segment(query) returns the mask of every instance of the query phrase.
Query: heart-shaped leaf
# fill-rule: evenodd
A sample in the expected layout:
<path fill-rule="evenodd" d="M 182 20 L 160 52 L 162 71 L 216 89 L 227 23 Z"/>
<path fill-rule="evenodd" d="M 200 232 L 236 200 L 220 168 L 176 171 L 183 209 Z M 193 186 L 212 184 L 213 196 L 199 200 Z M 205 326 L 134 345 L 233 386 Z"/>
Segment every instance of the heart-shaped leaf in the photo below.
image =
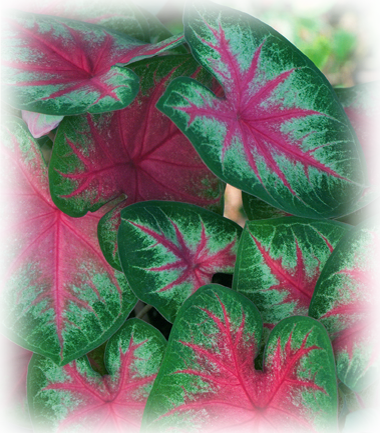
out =
<path fill-rule="evenodd" d="M 42 427 L 50 432 L 94 432 L 98 433 L 121 432 L 139 432 L 141 420 L 146 401 L 162 360 L 166 344 L 164 337 L 152 326 L 138 319 L 130 319 L 107 343 L 104 360 L 108 375 L 102 377 L 91 368 L 87 357 L 79 358 L 62 367 L 57 366 L 49 359 L 39 355 L 32 358 L 28 373 L 28 397 L 33 424 L 37 429 Z"/>
<path fill-rule="evenodd" d="M 224 90 L 225 97 L 219 98 L 199 83 L 188 78 L 178 78 L 172 82 L 158 104 L 158 108 L 171 118 L 187 136 L 210 169 L 224 181 L 265 201 L 291 214 L 314 218 L 338 216 L 347 213 L 359 197 L 365 184 L 364 161 L 355 134 L 345 113 L 328 81 L 308 58 L 275 30 L 249 15 L 205 1 L 189 4 L 185 12 L 185 37 L 196 59 L 218 79 Z"/>
<path fill-rule="evenodd" d="M 141 300 L 154 306 L 168 321 L 173 322 L 178 310 L 185 300 L 200 287 L 212 281 L 212 276 L 217 272 L 232 273 L 235 265 L 238 239 L 242 228 L 232 221 L 207 210 L 188 204 L 169 202 L 153 202 L 136 203 L 121 211 L 121 222 L 118 233 L 119 256 L 123 270 L 132 289 Z"/>
<path fill-rule="evenodd" d="M 33 12 L 39 14 L 54 15 L 95 24 L 99 24 L 103 26 L 126 34 L 141 41 L 149 42 L 149 29 L 146 21 L 137 7 L 131 0 L 90 0 L 3 0 L 1 4 L 1 9 L 10 8 L 19 9 L 26 12 Z"/>
<path fill-rule="evenodd" d="M 254 362 L 261 336 L 262 324 L 259 312 L 249 300 L 240 294 L 222 286 L 209 285 L 203 287 L 187 300 L 180 311 L 174 324 L 163 363 L 148 400 L 143 419 L 142 432 L 216 432 L 223 431 L 244 433 L 253 432 L 271 432 L 328 431 L 337 424 L 337 390 L 334 360 L 330 341 L 323 325 L 308 317 L 293 317 L 285 319 L 276 326 L 270 335 L 265 354 L 265 365 L 263 371 L 255 370 Z"/>
<path fill-rule="evenodd" d="M 222 194 L 221 183 L 203 163 L 188 140 L 172 122 L 154 107 L 171 78 L 181 75 L 194 75 L 207 84 L 212 85 L 211 76 L 200 68 L 190 55 L 180 55 L 163 57 L 141 62 L 132 68 L 141 79 L 141 90 L 135 101 L 125 109 L 103 114 L 66 117 L 59 127 L 49 168 L 50 188 L 53 200 L 59 208 L 69 215 L 77 217 L 83 215 L 88 211 L 94 211 L 112 199 L 124 194 L 127 196 L 127 204 L 154 199 L 184 201 L 207 207 L 218 207 Z"/>
<path fill-rule="evenodd" d="M 101 252 L 97 237 L 97 224 L 103 213 L 92 214 L 81 218 L 71 218 L 58 209 L 51 200 L 48 185 L 47 168 L 36 143 L 20 119 L 15 118 L 4 122 L 2 137 L 1 158 L 7 170 L 2 172 L 0 190 L 2 203 L 1 224 L 2 253 L 0 262 L 2 266 L 1 291 L 1 324 L 9 338 L 26 348 L 49 357 L 56 363 L 62 365 L 88 352 L 109 338 L 121 325 L 137 301 L 130 289 L 123 274 L 113 269 L 106 261 Z"/>
<path fill-rule="evenodd" d="M 313 292 L 319 276 L 329 256 L 341 238 L 350 227 L 342 223 L 331 221 L 320 221 L 296 217 L 286 217 L 274 219 L 247 222 L 240 241 L 233 282 L 233 288 L 246 296 L 253 301 L 261 313 L 265 326 L 271 328 L 281 320 L 292 315 L 307 315 Z"/>
<path fill-rule="evenodd" d="M 315 288 L 314 294 L 310 304 L 309 315 L 319 320 L 326 328 L 332 341 L 337 365 L 337 375 L 342 382 L 355 391 L 360 391 L 379 378 L 380 345 L 378 336 L 380 332 L 378 321 L 379 301 L 379 285 L 380 227 L 377 218 L 372 218 L 357 226 L 351 230 L 343 237 L 326 263 Z"/>
<path fill-rule="evenodd" d="M 355 206 L 354 210 L 362 208 L 380 197 L 380 172 L 378 169 L 378 164 L 380 160 L 380 152 L 378 144 L 378 121 L 380 114 L 380 82 L 375 82 L 358 85 L 348 88 L 342 88 L 334 89 L 349 118 L 359 139 L 365 157 L 368 173 L 369 187 L 365 188 L 359 200 Z"/>
<path fill-rule="evenodd" d="M 0 422 L 5 421 L 27 428 L 31 427 L 28 408 L 28 403 L 26 399 L 26 374 L 28 369 L 28 365 L 33 353 L 24 349 L 6 338 L 0 334 Z"/>
<path fill-rule="evenodd" d="M 346 422 L 342 433 L 358 433 L 367 432 L 376 433 L 380 433 L 380 407 L 370 409 L 364 409 L 353 412 L 347 415 Z"/>
<path fill-rule="evenodd" d="M 155 55 L 182 43 L 182 36 L 176 36 L 155 44 L 148 44 L 94 24 L 43 15 L 17 12 L 4 17 L 4 31 L 2 51 L 3 55 L 3 66 L 2 79 L 6 90 L 5 99 L 11 105 L 20 109 L 52 115 L 63 115 L 78 114 L 86 112 L 97 113 L 123 108 L 132 102 L 138 91 L 138 79 L 132 71 L 121 66 L 135 60 Z"/>
<path fill-rule="evenodd" d="M 23 110 L 22 113 L 22 118 L 28 126 L 28 128 L 34 138 L 39 138 L 47 134 L 51 131 L 57 127 L 63 118 L 63 116 L 54 116 L 27 111 Z"/>

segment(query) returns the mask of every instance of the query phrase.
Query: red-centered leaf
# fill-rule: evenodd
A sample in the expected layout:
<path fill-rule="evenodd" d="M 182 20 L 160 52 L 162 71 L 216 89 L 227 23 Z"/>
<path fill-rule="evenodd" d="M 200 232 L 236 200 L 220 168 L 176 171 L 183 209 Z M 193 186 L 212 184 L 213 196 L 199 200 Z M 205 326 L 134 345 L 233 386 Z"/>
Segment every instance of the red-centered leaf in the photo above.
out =
<path fill-rule="evenodd" d="M 19 118 L 5 120 L 2 135 L 1 158 L 7 171 L 2 171 L 0 193 L 2 202 L 1 221 L 2 256 L 0 262 L 2 266 L 1 291 L 1 324 L 9 338 L 26 348 L 49 357 L 55 362 L 62 365 L 98 346 L 118 329 L 134 306 L 137 300 L 131 291 L 122 273 L 115 270 L 107 263 L 100 250 L 97 237 L 97 224 L 103 213 L 93 214 L 79 219 L 68 217 L 51 202 L 48 185 L 47 169 L 37 145 Z"/>
<path fill-rule="evenodd" d="M 275 219 L 247 222 L 240 241 L 233 281 L 233 288 L 246 296 L 255 303 L 262 315 L 264 326 L 271 328 L 281 320 L 287 317 L 295 315 L 307 315 L 313 292 L 321 271 L 336 245 L 347 231 L 349 226 L 338 222 L 330 221 L 321 221 L 296 217 L 285 217 Z"/>
<path fill-rule="evenodd" d="M 163 363 L 148 400 L 144 414 L 142 432 L 216 432 L 223 431 L 244 433 L 259 432 L 331 431 L 331 427 L 336 427 L 337 413 L 337 390 L 334 361 L 331 345 L 324 327 L 309 317 L 292 317 L 284 320 L 274 328 L 267 344 L 263 371 L 255 370 L 254 362 L 261 336 L 262 324 L 259 312 L 249 300 L 240 294 L 222 286 L 208 285 L 200 289 L 183 305 L 174 324 Z"/>
<path fill-rule="evenodd" d="M 38 4 L 32 3 L 28 3 L 20 5 L 16 5 L 17 8 L 24 11 L 78 20 L 99 25 L 125 34 L 141 41 L 154 43 L 172 36 L 172 35 L 155 16 L 137 6 L 132 2 L 128 1 L 112 0 L 82 0 L 79 2 L 75 0 L 39 0 Z"/>
<path fill-rule="evenodd" d="M 138 91 L 138 79 L 132 71 L 121 66 L 135 60 L 155 55 L 182 43 L 182 36 L 177 36 L 155 44 L 148 44 L 94 24 L 43 15 L 31 14 L 18 12 L 4 17 L 4 31 L 2 51 L 3 55 L 3 66 L 2 79 L 6 90 L 5 99 L 11 105 L 20 109 L 54 115 L 72 115 L 86 112 L 97 113 L 121 109 L 131 103 Z"/>
<path fill-rule="evenodd" d="M 154 306 L 168 321 L 173 322 L 179 309 L 185 300 L 200 287 L 211 282 L 215 273 L 232 273 L 234 269 L 238 241 L 242 228 L 232 221 L 214 213 L 196 206 L 182 203 L 151 201 L 128 206 L 121 213 L 121 223 L 118 233 L 118 243 L 120 260 L 123 270 L 132 289 L 141 300 Z"/>
<path fill-rule="evenodd" d="M 184 77 L 173 81 L 158 104 L 158 108 L 171 118 L 187 136 L 210 169 L 224 181 L 265 201 L 291 214 L 313 218 L 338 216 L 348 212 L 359 196 L 365 184 L 364 163 L 355 134 L 345 113 L 329 83 L 312 62 L 288 41 L 270 27 L 250 16 L 206 1 L 196 3 L 190 2 L 185 12 L 185 37 L 196 59 L 218 79 L 224 90 L 225 98 L 218 98 L 208 89 L 193 80 Z"/>
<path fill-rule="evenodd" d="M 380 159 L 380 152 L 378 144 L 378 121 L 380 114 L 380 84 L 376 82 L 358 85 L 350 88 L 344 88 L 334 89 L 337 95 L 344 108 L 357 135 L 366 161 L 368 173 L 368 178 L 370 186 L 364 190 L 360 199 L 356 205 L 356 209 L 360 209 L 380 197 L 380 173 L 378 166 Z"/>
<path fill-rule="evenodd" d="M 378 316 L 379 306 L 379 278 L 380 230 L 377 218 L 373 218 L 361 224 L 350 231 L 344 236 L 326 263 L 318 281 L 310 306 L 309 315 L 317 319 L 326 327 L 332 341 L 337 365 L 337 373 L 340 380 L 346 385 L 355 391 L 360 391 L 378 379 L 380 353 Z"/>
<path fill-rule="evenodd" d="M 13 343 L 2 335 L 0 335 L 0 421 L 9 422 L 27 428 L 31 427 L 28 408 L 28 403 L 26 399 L 26 375 L 30 359 L 33 353 Z"/>
<path fill-rule="evenodd" d="M 164 337 L 152 326 L 138 319 L 131 319 L 108 341 L 105 353 L 105 363 L 108 374 L 102 377 L 92 369 L 86 357 L 79 358 L 60 368 L 48 358 L 35 355 L 32 359 L 28 374 L 28 398 L 34 427 L 38 429 L 42 427 L 52 433 L 62 433 L 75 431 L 97 433 L 139 432 L 143 412 L 148 396 L 162 360 L 166 344 Z"/>
<path fill-rule="evenodd" d="M 141 62 L 132 68 L 141 79 L 141 90 L 135 101 L 125 109 L 103 114 L 66 117 L 59 127 L 49 168 L 50 188 L 53 200 L 60 209 L 72 216 L 82 216 L 88 211 L 94 211 L 107 202 L 123 194 L 127 195 L 126 204 L 153 199 L 182 201 L 210 208 L 218 208 L 222 194 L 221 183 L 203 163 L 189 141 L 172 122 L 155 108 L 156 103 L 171 78 L 181 75 L 193 75 L 211 86 L 211 77 L 203 71 L 190 55 L 160 57 Z"/>
<path fill-rule="evenodd" d="M 30 132 L 34 138 L 39 138 L 47 134 L 51 131 L 57 127 L 63 118 L 63 116 L 54 116 L 37 113 L 32 112 L 23 110 L 22 113 L 22 118 L 26 123 Z"/>

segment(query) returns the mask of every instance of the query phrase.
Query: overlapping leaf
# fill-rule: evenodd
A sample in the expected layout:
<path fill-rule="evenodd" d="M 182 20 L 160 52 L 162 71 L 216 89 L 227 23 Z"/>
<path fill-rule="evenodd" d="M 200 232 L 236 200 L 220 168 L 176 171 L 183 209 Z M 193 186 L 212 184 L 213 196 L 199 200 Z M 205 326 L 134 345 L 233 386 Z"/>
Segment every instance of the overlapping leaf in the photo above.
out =
<path fill-rule="evenodd" d="M 240 241 L 233 282 L 233 288 L 246 296 L 253 301 L 261 313 L 265 326 L 271 328 L 284 318 L 294 315 L 307 315 L 313 292 L 319 276 L 327 260 L 342 236 L 346 233 L 348 226 L 334 221 L 320 221 L 296 217 L 286 217 L 274 219 L 247 222 Z"/>
<path fill-rule="evenodd" d="M 63 118 L 63 116 L 54 116 L 27 111 L 23 110 L 22 113 L 22 118 L 28 126 L 28 128 L 34 138 L 39 138 L 47 134 L 51 131 L 57 127 Z"/>
<path fill-rule="evenodd" d="M 165 358 L 150 395 L 145 409 L 142 428 L 142 432 L 208 432 L 225 431 L 230 433 L 261 432 L 329 431 L 336 426 L 337 412 L 337 395 L 334 360 L 330 341 L 322 325 L 308 317 L 294 317 L 286 319 L 276 326 L 270 335 L 265 354 L 265 365 L 263 371 L 255 370 L 254 362 L 261 336 L 262 324 L 259 312 L 249 300 L 240 294 L 222 286 L 208 284 L 187 300 L 179 313 L 172 330 Z"/>
<path fill-rule="evenodd" d="M 28 398 L 34 426 L 38 429 L 42 427 L 51 432 L 89 432 L 94 433 L 139 432 L 141 420 L 146 401 L 162 360 L 166 344 L 164 337 L 152 326 L 137 319 L 131 319 L 109 340 L 105 353 L 105 364 L 108 374 L 103 377 L 92 369 L 86 356 L 80 358 L 62 367 L 57 366 L 49 359 L 39 355 L 33 357 L 28 373 Z"/>
<path fill-rule="evenodd" d="M 1 222 L 2 255 L 0 262 L 2 267 L 1 290 L 1 325 L 9 337 L 23 347 L 51 358 L 55 362 L 62 365 L 98 346 L 118 329 L 134 306 L 137 300 L 131 291 L 123 274 L 113 269 L 103 257 L 97 239 L 97 224 L 103 213 L 90 215 L 79 219 L 68 217 L 51 202 L 48 185 L 47 169 L 37 145 L 21 120 L 15 118 L 4 122 L 2 137 L 1 158 L 7 169 L 2 172 L 0 192 L 2 201 Z"/>
<path fill-rule="evenodd" d="M 235 223 L 214 213 L 198 207 L 181 203 L 154 201 L 134 204 L 121 211 L 121 223 L 118 233 L 119 256 L 123 270 L 132 289 L 141 300 L 154 306 L 168 321 L 172 322 L 184 301 L 200 287 L 211 282 L 214 274 L 218 272 L 232 273 L 235 265 L 238 238 L 242 229 Z"/>
<path fill-rule="evenodd" d="M 287 216 L 292 216 L 280 209 L 276 208 L 257 197 L 251 195 L 244 192 L 242 192 L 242 197 L 243 207 L 246 215 L 249 220 L 257 220 L 273 218 L 277 218 Z"/>
<path fill-rule="evenodd" d="M 31 427 L 28 408 L 28 404 L 26 398 L 26 375 L 30 359 L 33 353 L 13 343 L 2 335 L 0 335 L 0 422 L 5 421 L 27 428 Z"/>
<path fill-rule="evenodd" d="M 363 169 L 364 163 L 355 134 L 345 113 L 327 80 L 305 56 L 288 41 L 270 27 L 248 15 L 205 1 L 194 4 L 190 3 L 185 13 L 185 37 L 196 59 L 218 79 L 224 88 L 225 98 L 217 98 L 210 90 L 193 80 L 182 78 L 173 81 L 159 102 L 158 108 L 171 118 L 188 137 L 211 170 L 223 180 L 291 214 L 312 217 L 333 217 L 347 213 L 362 191 L 365 180 Z"/>
<path fill-rule="evenodd" d="M 99 24 L 103 26 L 126 34 L 141 41 L 149 42 L 149 31 L 148 26 L 141 13 L 131 0 L 31 0 L 3 0 L 1 4 L 1 8 L 12 8 L 21 10 L 27 12 L 33 12 L 39 14 L 54 15 L 95 24 Z"/>
<path fill-rule="evenodd" d="M 317 284 L 310 304 L 309 315 L 317 319 L 326 327 L 332 341 L 337 365 L 337 373 L 340 380 L 355 391 L 360 391 L 379 378 L 379 328 L 377 315 L 379 308 L 379 278 L 380 228 L 376 217 L 361 224 L 353 229 L 344 236 L 328 260 L 321 274 Z"/>
<path fill-rule="evenodd" d="M 43 15 L 17 12 L 4 17 L 3 54 L 3 66 L 2 79 L 6 91 L 5 96 L 10 105 L 25 110 L 54 115 L 80 114 L 85 112 L 98 113 L 123 108 L 132 102 L 138 91 L 139 86 L 138 79 L 132 71 L 121 66 L 135 60 L 155 55 L 183 42 L 180 35 L 155 44 L 147 44 L 138 40 L 94 24 Z"/>
<path fill-rule="evenodd" d="M 141 62 L 132 68 L 141 79 L 141 90 L 135 101 L 123 110 L 95 115 L 88 115 L 66 117 L 59 127 L 49 168 L 50 188 L 53 200 L 60 209 L 72 216 L 82 216 L 88 211 L 94 211 L 104 204 L 122 194 L 126 194 L 126 205 L 140 201 L 156 199 L 189 202 L 205 207 L 218 208 L 222 193 L 220 182 L 203 163 L 187 139 L 172 122 L 155 108 L 155 104 L 170 80 L 179 75 L 194 75 L 207 84 L 211 85 L 211 77 L 203 71 L 190 55 L 179 55 L 162 57 Z"/>
<path fill-rule="evenodd" d="M 380 173 L 378 166 L 380 159 L 380 152 L 378 144 L 378 121 L 380 114 L 380 84 L 377 82 L 372 82 L 351 87 L 334 89 L 347 114 L 354 128 L 360 142 L 365 157 L 368 174 L 369 185 L 363 192 L 358 202 L 355 206 L 355 209 L 360 209 L 372 202 L 380 197 Z"/>

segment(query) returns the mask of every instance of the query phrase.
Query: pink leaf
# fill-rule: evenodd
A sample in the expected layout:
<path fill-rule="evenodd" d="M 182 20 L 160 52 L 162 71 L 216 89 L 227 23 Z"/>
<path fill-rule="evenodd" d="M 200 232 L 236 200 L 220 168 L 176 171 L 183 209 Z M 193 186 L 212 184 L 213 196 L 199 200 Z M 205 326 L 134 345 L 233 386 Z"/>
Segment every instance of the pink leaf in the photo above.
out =
<path fill-rule="evenodd" d="M 1 153 L 7 167 L 7 176 L 3 177 L 0 192 L 6 212 L 2 219 L 2 238 L 3 242 L 2 259 L 2 321 L 10 337 L 26 348 L 50 357 L 58 364 L 64 364 L 96 347 L 108 338 L 121 324 L 134 306 L 136 299 L 130 290 L 123 274 L 110 267 L 101 253 L 97 237 L 97 224 L 102 215 L 98 213 L 78 219 L 67 216 L 55 206 L 50 197 L 46 167 L 36 144 L 20 120 L 16 119 L 5 121 Z"/>

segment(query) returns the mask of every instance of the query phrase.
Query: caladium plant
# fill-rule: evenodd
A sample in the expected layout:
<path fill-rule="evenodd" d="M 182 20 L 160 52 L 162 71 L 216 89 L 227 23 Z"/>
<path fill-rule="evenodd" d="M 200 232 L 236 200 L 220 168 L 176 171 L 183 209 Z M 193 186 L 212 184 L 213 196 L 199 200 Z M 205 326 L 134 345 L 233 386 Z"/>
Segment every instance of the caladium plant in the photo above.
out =
<path fill-rule="evenodd" d="M 379 230 L 375 205 L 380 192 L 375 160 L 376 142 L 370 131 L 379 96 L 372 84 L 336 90 L 310 60 L 278 32 L 252 16 L 206 0 L 187 2 L 184 12 L 184 33 L 173 35 L 156 17 L 134 4 L 94 1 L 86 11 L 77 0 L 63 2 L 43 0 L 38 7 L 5 14 L 2 50 L 4 109 L 1 137 L 1 159 L 5 165 L 1 172 L 1 332 L 18 346 L 10 381 L 18 397 L 8 399 L 9 412 L 22 411 L 34 432 L 250 432 L 295 431 L 334 432 L 344 429 L 352 398 L 364 409 L 369 409 L 367 394 L 379 383 L 379 352 L 377 319 Z M 244 228 L 222 215 L 225 182 L 242 190 L 247 223 Z"/>

